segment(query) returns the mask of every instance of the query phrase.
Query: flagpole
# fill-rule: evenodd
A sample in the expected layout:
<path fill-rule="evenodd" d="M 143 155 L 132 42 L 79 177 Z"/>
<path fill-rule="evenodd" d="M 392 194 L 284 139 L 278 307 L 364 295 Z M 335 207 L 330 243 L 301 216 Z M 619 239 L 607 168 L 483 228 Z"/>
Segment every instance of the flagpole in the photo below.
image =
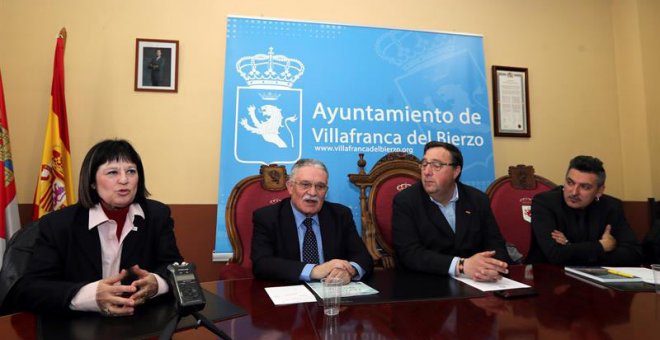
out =
<path fill-rule="evenodd" d="M 63 27 L 59 32 L 58 37 L 61 37 L 63 40 L 63 50 L 65 51 L 67 36 L 67 32 L 65 27 Z"/>

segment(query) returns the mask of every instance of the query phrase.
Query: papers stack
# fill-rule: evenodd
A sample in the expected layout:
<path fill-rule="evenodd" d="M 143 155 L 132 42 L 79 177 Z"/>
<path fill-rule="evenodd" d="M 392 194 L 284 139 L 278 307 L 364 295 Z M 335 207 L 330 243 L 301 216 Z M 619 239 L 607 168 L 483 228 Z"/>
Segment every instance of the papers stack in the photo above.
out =
<path fill-rule="evenodd" d="M 565 271 L 569 273 L 591 279 L 599 282 L 608 283 L 635 282 L 644 282 L 641 277 L 631 274 L 625 272 L 613 267 L 565 267 Z"/>

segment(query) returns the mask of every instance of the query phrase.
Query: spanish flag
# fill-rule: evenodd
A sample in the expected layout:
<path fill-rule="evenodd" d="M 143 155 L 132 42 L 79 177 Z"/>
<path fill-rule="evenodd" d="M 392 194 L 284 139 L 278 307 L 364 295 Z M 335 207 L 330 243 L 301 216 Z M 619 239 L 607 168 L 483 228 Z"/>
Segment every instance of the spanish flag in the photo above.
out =
<path fill-rule="evenodd" d="M 49 113 L 40 169 L 33 204 L 33 219 L 37 219 L 49 212 L 57 210 L 70 205 L 74 203 L 72 174 L 71 176 L 70 146 L 67 121 L 64 80 L 64 54 L 66 31 L 63 27 L 57 39 L 54 61 L 54 66 Z"/>
<path fill-rule="evenodd" d="M 0 184 L 0 269 L 2 265 L 3 255 L 6 248 L 6 244 L 13 234 L 19 230 L 20 226 L 20 222 L 16 195 L 16 191 L 8 128 L 8 122 L 6 114 L 6 108 L 4 100 L 4 93 L 1 74 L 0 75 L 0 172 L 3 176 L 2 186 Z"/>

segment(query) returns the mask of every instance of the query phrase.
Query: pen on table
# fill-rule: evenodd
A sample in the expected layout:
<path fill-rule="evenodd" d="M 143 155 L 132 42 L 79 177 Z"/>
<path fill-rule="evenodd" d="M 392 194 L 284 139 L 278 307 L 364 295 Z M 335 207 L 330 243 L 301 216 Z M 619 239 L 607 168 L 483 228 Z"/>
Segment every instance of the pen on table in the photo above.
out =
<path fill-rule="evenodd" d="M 608 273 L 617 275 L 629 278 L 635 278 L 635 276 L 630 274 L 626 273 L 611 269 L 608 269 L 607 271 Z"/>

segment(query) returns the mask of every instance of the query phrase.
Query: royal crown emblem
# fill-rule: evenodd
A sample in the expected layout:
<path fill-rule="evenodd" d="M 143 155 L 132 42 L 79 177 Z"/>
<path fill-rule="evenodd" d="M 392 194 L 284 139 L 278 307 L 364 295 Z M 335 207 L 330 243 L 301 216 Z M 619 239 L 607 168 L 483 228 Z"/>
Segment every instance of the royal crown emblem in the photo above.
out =
<path fill-rule="evenodd" d="M 267 54 L 259 54 L 243 57 L 238 60 L 236 64 L 236 68 L 239 73 L 246 81 L 249 87 L 268 87 L 291 88 L 296 81 L 301 77 L 304 72 L 304 64 L 298 60 L 281 55 L 275 55 L 271 46 Z"/>

